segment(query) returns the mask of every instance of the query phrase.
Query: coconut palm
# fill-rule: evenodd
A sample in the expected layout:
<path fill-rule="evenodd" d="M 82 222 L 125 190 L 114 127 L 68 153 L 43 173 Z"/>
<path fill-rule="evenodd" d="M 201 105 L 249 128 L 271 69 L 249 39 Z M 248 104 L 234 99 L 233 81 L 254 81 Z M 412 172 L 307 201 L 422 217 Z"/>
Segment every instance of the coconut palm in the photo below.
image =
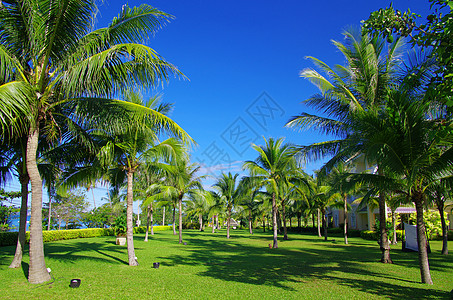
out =
<path fill-rule="evenodd" d="M 432 108 L 430 99 L 415 99 L 408 92 L 404 91 L 390 91 L 387 113 L 376 116 L 372 123 L 370 119 L 368 125 L 373 124 L 375 130 L 382 130 L 373 141 L 380 144 L 379 162 L 386 170 L 385 175 L 365 174 L 356 178 L 364 178 L 366 182 L 378 187 L 409 198 L 415 204 L 417 215 L 417 236 L 419 255 L 419 262 L 422 282 L 432 284 L 429 268 L 428 256 L 426 245 L 425 225 L 423 219 L 423 211 L 427 198 L 428 187 L 442 183 L 451 189 L 453 169 L 453 150 L 451 143 L 453 136 L 448 129 L 452 122 L 444 119 L 426 119 L 427 114 Z"/>
<path fill-rule="evenodd" d="M 241 179 L 238 185 L 238 199 L 237 204 L 244 209 L 247 215 L 249 229 L 249 233 L 253 235 L 253 229 L 252 231 L 254 217 L 256 217 L 256 213 L 257 211 L 264 193 L 263 191 L 260 191 L 260 179 L 252 176 L 248 177 L 246 176 Z"/>
<path fill-rule="evenodd" d="M 386 47 L 385 41 L 380 38 L 373 38 L 367 34 L 351 30 L 344 32 L 345 43 L 333 41 L 338 50 L 343 54 L 347 62 L 346 66 L 337 65 L 335 69 L 315 58 L 309 57 L 317 66 L 327 74 L 326 78 L 313 69 L 306 69 L 301 72 L 301 77 L 308 79 L 321 90 L 321 94 L 316 94 L 304 102 L 328 115 L 324 117 L 303 113 L 291 119 L 285 126 L 305 129 L 312 128 L 322 133 L 327 133 L 333 135 L 339 139 L 302 147 L 303 152 L 312 159 L 334 155 L 325 166 L 330 168 L 340 161 L 344 162 L 359 154 L 363 150 L 360 142 L 352 143 L 347 137 L 353 133 L 350 122 L 356 114 L 366 111 L 371 108 L 380 108 L 384 107 L 387 95 L 387 90 L 396 82 L 398 66 L 401 60 L 401 51 L 403 43 L 401 39 L 397 39 Z M 381 263 L 391 263 L 390 252 L 385 224 L 385 197 L 381 192 L 379 206 L 380 218 L 383 218 L 380 223 L 381 240 L 380 245 L 382 254 Z"/>
<path fill-rule="evenodd" d="M 113 132 L 109 133 L 102 129 L 93 132 L 92 134 L 104 142 L 98 155 L 100 160 L 104 165 L 125 173 L 127 180 L 127 239 L 129 263 L 130 266 L 138 265 L 133 244 L 133 178 L 134 174 L 142 164 L 151 159 L 166 158 L 175 157 L 181 155 L 181 146 L 179 142 L 172 138 L 159 143 L 158 135 L 166 132 L 166 126 L 160 122 L 156 123 L 156 120 L 141 112 L 133 112 L 124 116 L 126 117 L 118 120 L 124 125 L 121 129 L 118 126 Z M 147 108 L 152 109 L 157 112 L 164 111 L 166 106 L 157 107 L 156 97 L 151 99 L 147 103 L 143 103 L 141 97 L 138 93 L 130 92 L 125 95 L 132 104 L 139 105 L 144 104 Z M 182 129 L 178 128 L 174 133 L 182 138 L 186 141 L 191 139 Z"/>
<path fill-rule="evenodd" d="M 211 203 L 210 204 L 211 197 L 207 196 L 208 192 L 199 190 L 201 191 L 194 191 L 193 193 L 189 193 L 187 199 L 185 210 L 188 217 L 193 216 L 197 216 L 199 223 L 199 231 L 204 231 L 203 224 L 203 216 L 208 214 Z"/>
<path fill-rule="evenodd" d="M 273 248 L 278 248 L 277 233 L 278 235 L 277 218 L 277 205 L 276 201 L 279 197 L 278 182 L 281 180 L 286 181 L 288 166 L 295 163 L 294 154 L 295 154 L 295 150 L 293 146 L 287 144 L 283 144 L 283 138 L 275 140 L 272 138 L 265 139 L 265 145 L 263 146 L 252 145 L 253 149 L 256 150 L 259 154 L 258 158 L 254 161 L 247 161 L 244 163 L 243 168 L 249 170 L 252 176 L 260 177 L 262 184 L 267 186 L 272 195 L 273 232 Z"/>
<path fill-rule="evenodd" d="M 174 199 L 178 202 L 179 216 L 179 244 L 183 243 L 182 234 L 182 205 L 184 197 L 190 193 L 197 191 L 203 190 L 201 181 L 205 176 L 198 176 L 199 166 L 195 164 L 190 164 L 187 155 L 180 155 L 174 158 L 176 159 L 170 164 L 161 164 L 157 165 L 165 172 L 165 181 L 159 186 L 160 192 L 148 198 L 151 200 L 163 200 Z"/>
<path fill-rule="evenodd" d="M 239 195 L 239 191 L 238 186 L 237 179 L 239 175 L 238 173 L 233 174 L 229 172 L 228 174 L 222 173 L 220 177 L 214 185 L 213 187 L 217 189 L 222 201 L 226 207 L 227 215 L 227 238 L 230 239 L 230 226 L 231 216 L 232 210 Z"/>
<path fill-rule="evenodd" d="M 92 25 L 98 10 L 93 0 L 52 2 L 41 0 L 32 0 L 20 1 L 12 0 L 2 2 L 0 9 L 0 56 L 2 67 L 0 73 L 0 98 L 2 99 L 1 120 L 2 129 L 5 123 L 18 131 L 27 133 L 26 163 L 32 190 L 30 230 L 30 248 L 29 283 L 41 283 L 51 279 L 45 265 L 42 235 L 42 181 L 36 163 L 36 156 L 39 137 L 43 131 L 49 139 L 58 137 L 58 128 L 54 117 L 61 106 L 76 102 L 100 100 L 110 97 L 128 85 L 155 86 L 160 80 L 166 80 L 170 74 L 178 73 L 176 68 L 162 59 L 150 48 L 140 44 L 145 38 L 153 34 L 172 17 L 146 4 L 132 10 L 125 4 L 121 13 L 108 27 L 92 31 Z M 163 120 L 160 115 L 148 112 Z"/>

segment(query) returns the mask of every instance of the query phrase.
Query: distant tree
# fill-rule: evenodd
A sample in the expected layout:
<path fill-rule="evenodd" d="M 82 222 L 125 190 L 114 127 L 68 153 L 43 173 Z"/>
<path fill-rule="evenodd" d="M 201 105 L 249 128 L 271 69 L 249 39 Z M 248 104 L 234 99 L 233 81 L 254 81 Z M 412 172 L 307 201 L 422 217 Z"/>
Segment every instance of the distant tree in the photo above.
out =
<path fill-rule="evenodd" d="M 226 207 L 227 217 L 227 239 L 231 238 L 230 237 L 230 225 L 232 213 L 233 208 L 237 199 L 239 195 L 238 184 L 237 180 L 239 173 L 233 174 L 229 172 L 228 174 L 222 173 L 220 177 L 217 180 L 213 187 L 217 190 L 220 196 L 221 201 L 223 202 Z"/>
<path fill-rule="evenodd" d="M 272 196 L 273 228 L 273 248 L 278 248 L 278 244 L 277 237 L 278 233 L 277 220 L 277 205 L 276 201 L 279 197 L 278 192 L 278 182 L 286 178 L 287 174 L 288 166 L 295 163 L 294 157 L 295 153 L 295 149 L 291 145 L 283 144 L 283 140 L 282 138 L 275 140 L 271 138 L 267 140 L 265 138 L 265 145 L 262 146 L 252 145 L 253 149 L 257 151 L 259 155 L 255 161 L 246 161 L 243 166 L 244 169 L 249 170 L 252 176 L 260 177 L 261 181 L 261 184 L 267 186 Z"/>
<path fill-rule="evenodd" d="M 85 198 L 85 194 L 80 191 L 66 191 L 68 192 L 57 194 L 56 197 L 56 202 L 54 206 L 53 212 L 54 216 L 58 221 L 58 230 L 60 230 L 62 221 L 66 222 L 65 223 L 65 229 L 68 229 L 71 223 L 75 225 L 82 221 L 83 215 L 86 211 L 89 205 Z"/>

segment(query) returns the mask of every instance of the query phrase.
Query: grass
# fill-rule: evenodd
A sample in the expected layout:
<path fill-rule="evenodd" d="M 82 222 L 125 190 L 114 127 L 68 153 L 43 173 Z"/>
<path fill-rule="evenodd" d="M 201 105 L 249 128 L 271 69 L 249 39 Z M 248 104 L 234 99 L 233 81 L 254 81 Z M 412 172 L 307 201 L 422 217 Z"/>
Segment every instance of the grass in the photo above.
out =
<path fill-rule="evenodd" d="M 385 265 L 378 262 L 380 255 L 376 242 L 350 237 L 350 245 L 344 245 L 341 236 L 327 242 L 315 236 L 309 235 L 290 234 L 288 241 L 279 240 L 279 249 L 269 249 L 268 245 L 271 241 L 270 233 L 257 232 L 251 237 L 246 231 L 234 230 L 231 239 L 227 241 L 225 230 L 215 234 L 209 232 L 185 231 L 182 236 L 187 245 L 179 245 L 177 237 L 170 231 L 157 232 L 149 242 L 143 242 L 144 234 L 136 235 L 134 241 L 139 267 L 127 266 L 127 246 L 116 246 L 114 237 L 89 238 L 45 243 L 46 265 L 52 269 L 54 283 L 33 286 L 27 282 L 28 256 L 24 256 L 23 269 L 8 269 L 14 253 L 14 247 L 0 247 L 0 299 L 128 299 L 343 299 L 377 299 L 381 298 L 402 299 L 449 299 L 453 284 L 453 255 L 445 256 L 440 255 L 441 241 L 432 241 L 431 246 L 433 251 L 430 255 L 431 274 L 434 282 L 433 286 L 420 284 L 417 253 L 403 253 L 399 245 L 394 247 L 391 253 L 394 265 Z M 73 289 L 68 286 L 72 278 L 82 279 L 80 288 Z M 160 262 L 160 268 L 154 270 L 152 262 Z M 448 246 L 453 251 L 453 242 Z"/>

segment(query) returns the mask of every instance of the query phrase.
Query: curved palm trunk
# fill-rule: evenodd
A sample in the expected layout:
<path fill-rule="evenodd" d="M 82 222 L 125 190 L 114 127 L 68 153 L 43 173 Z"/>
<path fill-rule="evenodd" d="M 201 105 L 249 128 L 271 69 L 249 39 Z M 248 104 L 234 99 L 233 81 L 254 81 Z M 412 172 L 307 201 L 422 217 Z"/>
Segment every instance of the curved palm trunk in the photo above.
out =
<path fill-rule="evenodd" d="M 417 232 L 418 252 L 420 272 L 421 272 L 421 279 L 422 283 L 433 284 L 430 273 L 429 263 L 427 249 L 427 240 L 425 232 L 425 225 L 423 219 L 423 194 L 420 192 L 414 194 L 412 199 L 415 204 L 416 208 Z"/>
<path fill-rule="evenodd" d="M 287 232 L 286 219 L 286 209 L 285 202 L 286 201 L 282 200 L 282 216 L 284 235 L 283 240 L 288 240 Z"/>
<path fill-rule="evenodd" d="M 231 211 L 231 207 L 228 207 L 227 225 L 227 239 L 231 238 L 230 237 L 230 223 Z"/>
<path fill-rule="evenodd" d="M 180 195 L 179 200 L 179 242 L 180 244 L 183 243 L 182 236 L 182 201 L 183 195 Z"/>
<path fill-rule="evenodd" d="M 249 233 L 252 234 L 253 234 L 252 227 L 252 217 L 251 210 L 249 210 Z"/>
<path fill-rule="evenodd" d="M 165 226 L 165 217 L 166 209 L 164 205 L 163 207 L 163 213 L 162 222 L 162 226 Z"/>
<path fill-rule="evenodd" d="M 324 231 L 324 241 L 327 241 L 328 237 L 327 228 L 328 226 L 327 221 L 327 217 L 326 212 L 324 209 L 322 212 L 322 224 Z"/>
<path fill-rule="evenodd" d="M 36 161 L 39 133 L 39 126 L 37 123 L 35 129 L 31 128 L 28 136 L 27 145 L 26 157 L 27 171 L 30 179 L 32 192 L 30 227 L 30 239 L 29 254 L 30 258 L 28 279 L 30 283 L 38 284 L 51 280 L 50 275 L 47 271 L 45 263 L 42 228 L 42 180 L 39 173 Z"/>
<path fill-rule="evenodd" d="M 20 175 L 21 189 L 21 201 L 20 216 L 18 238 L 15 254 L 12 262 L 9 267 L 12 268 L 17 268 L 21 266 L 22 259 L 23 255 L 23 250 L 25 245 L 26 229 L 27 210 L 28 198 L 28 187 L 29 179 L 28 174 Z"/>
<path fill-rule="evenodd" d="M 277 211 L 276 200 L 276 196 L 274 192 L 272 195 L 272 204 L 273 222 L 273 248 L 278 248 L 278 242 L 277 238 L 278 234 L 277 221 Z"/>
<path fill-rule="evenodd" d="M 173 225 L 173 235 L 176 235 L 175 221 L 176 221 L 175 217 L 176 213 L 175 214 L 176 208 L 174 204 L 173 207 L 173 223 L 172 221 Z"/>
<path fill-rule="evenodd" d="M 127 215 L 127 232 L 126 230 L 127 244 L 129 266 L 137 266 L 138 264 L 135 254 L 133 239 L 133 182 L 133 171 L 128 170 L 127 177 L 127 207 L 126 211 Z"/>
<path fill-rule="evenodd" d="M 348 244 L 348 218 L 347 201 L 347 197 L 345 193 L 344 198 L 344 240 L 345 244 Z"/>
<path fill-rule="evenodd" d="M 386 227 L 386 220 L 385 215 L 386 217 L 385 204 L 385 196 L 383 192 L 379 192 L 379 213 L 380 229 L 379 227 L 380 235 L 380 239 L 379 243 L 380 245 L 380 249 L 382 253 L 381 262 L 384 263 L 393 263 L 390 257 L 390 249 L 388 237 L 388 233 Z M 383 172 L 381 168 L 378 167 L 378 174 L 383 177 Z"/>
<path fill-rule="evenodd" d="M 145 237 L 144 241 L 147 242 L 148 240 L 149 231 L 150 219 L 150 206 L 148 206 L 147 209 L 147 222 L 146 226 Z"/>

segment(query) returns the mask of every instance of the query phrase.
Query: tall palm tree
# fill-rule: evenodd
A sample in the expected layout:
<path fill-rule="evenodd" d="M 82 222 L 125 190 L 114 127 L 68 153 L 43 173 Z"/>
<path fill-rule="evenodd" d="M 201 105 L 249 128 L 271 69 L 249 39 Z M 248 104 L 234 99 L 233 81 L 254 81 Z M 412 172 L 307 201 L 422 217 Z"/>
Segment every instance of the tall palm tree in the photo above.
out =
<path fill-rule="evenodd" d="M 227 210 L 227 238 L 230 239 L 230 226 L 231 216 L 232 210 L 239 195 L 239 190 L 237 184 L 237 179 L 239 175 L 238 173 L 233 174 L 229 172 L 228 174 L 222 173 L 220 177 L 214 185 L 214 186 L 218 191 L 221 197 L 221 199 L 226 206 Z"/>
<path fill-rule="evenodd" d="M 159 143 L 158 135 L 166 132 L 167 127 L 165 123 L 159 122 L 140 111 L 124 115 L 125 117 L 118 120 L 125 125 L 121 128 L 116 128 L 113 132 L 109 133 L 103 128 L 91 133 L 106 143 L 100 148 L 99 157 L 105 166 L 109 166 L 121 172 L 125 172 L 127 180 L 127 242 L 129 262 L 130 267 L 138 265 L 133 244 L 133 178 L 134 174 L 143 163 L 150 159 L 167 158 L 175 157 L 181 155 L 181 146 L 179 142 L 172 138 Z M 156 98 L 152 98 L 150 102 L 144 103 L 139 93 L 129 92 L 125 96 L 129 102 L 138 106 L 144 104 L 148 108 L 160 113 L 160 111 L 165 111 L 165 105 L 162 107 L 157 106 Z M 166 121 L 172 123 L 174 131 L 170 132 L 181 138 L 186 142 L 191 139 L 186 133 L 169 119 Z"/>
<path fill-rule="evenodd" d="M 356 179 L 362 180 L 380 189 L 389 191 L 409 198 L 415 205 L 417 216 L 417 236 L 419 256 L 419 263 L 422 283 L 432 284 L 429 267 L 428 255 L 426 246 L 427 242 L 423 217 L 423 211 L 427 199 L 428 187 L 441 183 L 451 188 L 453 171 L 451 167 L 453 163 L 453 148 L 451 144 L 453 136 L 447 128 L 451 127 L 452 119 L 427 119 L 427 112 L 433 109 L 431 99 L 425 98 L 421 99 L 412 95 L 413 89 L 408 91 L 404 90 L 391 91 L 389 95 L 388 108 L 385 114 L 375 115 L 374 118 L 368 116 L 367 121 L 363 120 L 360 125 L 373 126 L 375 130 L 380 130 L 373 139 L 374 144 L 379 146 L 380 151 L 377 158 L 386 172 L 382 174 L 370 174 L 356 175 Z"/>
<path fill-rule="evenodd" d="M 209 210 L 211 197 L 207 196 L 208 192 L 204 191 L 196 191 L 192 193 L 188 194 L 188 199 L 186 203 L 186 212 L 187 216 L 197 216 L 199 221 L 199 231 L 204 231 L 203 224 L 203 216 L 209 213 Z"/>
<path fill-rule="evenodd" d="M 301 148 L 312 159 L 334 155 L 325 166 L 330 168 L 340 161 L 344 162 L 359 154 L 362 150 L 360 142 L 353 144 L 347 137 L 353 133 L 350 122 L 356 114 L 366 111 L 371 108 L 384 108 L 388 89 L 396 82 L 398 65 L 401 61 L 401 50 L 404 42 L 399 38 L 385 48 L 386 42 L 380 38 L 373 38 L 367 34 L 350 30 L 345 32 L 345 43 L 333 41 L 338 50 L 343 54 L 347 62 L 345 66 L 337 65 L 335 69 L 315 58 L 309 57 L 317 66 L 327 74 L 326 78 L 313 69 L 306 69 L 301 72 L 301 77 L 308 79 L 321 90 L 321 94 L 316 94 L 304 102 L 328 115 L 324 117 L 303 113 L 290 119 L 286 126 L 306 129 L 313 128 L 322 133 L 329 133 L 339 139 L 327 142 L 317 143 Z M 380 193 L 379 214 L 381 219 L 380 236 L 380 246 L 382 254 L 381 263 L 391 263 L 390 252 L 385 224 L 385 195 Z"/>
<path fill-rule="evenodd" d="M 259 155 L 255 161 L 246 161 L 243 166 L 243 168 L 248 170 L 252 175 L 260 178 L 263 185 L 267 185 L 272 194 L 273 235 L 273 248 L 278 248 L 278 244 L 277 237 L 278 233 L 277 220 L 277 206 L 276 199 L 278 199 L 278 182 L 287 178 L 287 174 L 288 166 L 295 163 L 294 154 L 295 156 L 295 150 L 293 146 L 287 144 L 283 144 L 284 139 L 282 138 L 275 140 L 272 138 L 265 139 L 265 145 L 263 146 L 252 145 L 253 149 L 257 151 Z"/>
<path fill-rule="evenodd" d="M 128 85 L 155 86 L 160 80 L 166 80 L 170 74 L 179 73 L 175 67 L 162 59 L 151 48 L 138 44 L 156 31 L 172 17 L 146 4 L 133 9 L 124 4 L 121 14 L 106 28 L 90 31 L 98 10 L 93 0 L 51 2 L 42 0 L 12 0 L 3 2 L 0 8 L 0 53 L 1 60 L 0 97 L 3 103 L 1 111 L 1 124 L 3 129 L 6 122 L 10 127 L 27 134 L 26 162 L 32 190 L 30 230 L 30 248 L 29 283 L 41 283 L 51 279 L 45 265 L 42 235 L 42 181 L 36 163 L 36 156 L 39 138 L 43 129 L 50 140 L 58 135 L 58 127 L 53 116 L 60 107 L 76 102 L 101 100 L 113 95 Z M 26 114 L 26 118 L 18 117 Z M 157 118 L 163 119 L 154 113 Z"/>

